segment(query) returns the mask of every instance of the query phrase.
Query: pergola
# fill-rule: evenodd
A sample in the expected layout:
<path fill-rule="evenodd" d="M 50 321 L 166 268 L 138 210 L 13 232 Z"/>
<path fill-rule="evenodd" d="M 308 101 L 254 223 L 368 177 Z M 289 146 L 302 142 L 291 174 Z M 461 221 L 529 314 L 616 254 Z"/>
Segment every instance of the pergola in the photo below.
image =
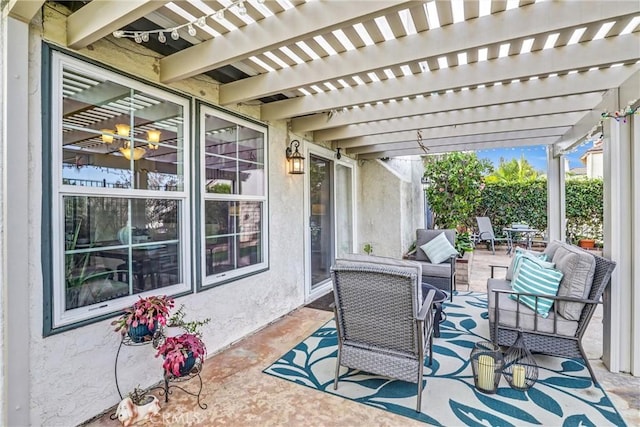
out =
<path fill-rule="evenodd" d="M 127 49 L 136 43 L 156 53 L 160 84 L 169 84 L 195 77 L 215 84 L 220 107 L 249 106 L 259 112 L 259 119 L 267 123 L 284 120 L 290 133 L 360 160 L 505 147 L 547 145 L 549 196 L 549 237 L 564 239 L 564 163 L 561 155 L 604 133 L 605 171 L 605 255 L 618 263 L 605 304 L 605 360 L 612 371 L 628 371 L 640 375 L 640 357 L 634 349 L 640 342 L 640 276 L 633 266 L 640 265 L 640 253 L 633 244 L 640 239 L 640 125 L 637 115 L 625 118 L 625 122 L 603 118 L 603 113 L 637 108 L 640 95 L 640 3 L 635 0 L 550 1 L 516 0 L 443 1 L 255 0 L 201 0 L 71 1 L 9 0 L 2 13 L 9 18 L 5 36 L 11 42 L 5 56 L 5 75 L 28 65 L 26 35 L 29 25 L 45 6 L 57 10 L 66 30 L 64 49 L 80 52 L 98 41 L 107 40 L 117 49 Z M 17 105 L 14 114 L 29 113 L 26 105 Z M 27 189 L 16 186 L 12 191 L 16 196 Z"/>

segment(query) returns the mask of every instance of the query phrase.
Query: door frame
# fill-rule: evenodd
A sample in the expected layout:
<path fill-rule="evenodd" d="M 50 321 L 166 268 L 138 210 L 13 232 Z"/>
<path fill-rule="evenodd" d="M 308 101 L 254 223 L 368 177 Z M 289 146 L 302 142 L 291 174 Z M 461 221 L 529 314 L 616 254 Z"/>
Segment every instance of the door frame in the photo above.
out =
<path fill-rule="evenodd" d="M 311 241 L 309 232 L 311 211 L 309 190 L 310 180 L 310 173 L 305 173 L 304 180 L 304 189 L 303 193 L 304 203 L 304 240 L 304 254 L 305 272 L 304 289 L 305 303 L 310 302 L 319 297 L 331 291 L 332 287 L 332 283 L 330 278 L 327 279 L 314 289 L 311 288 L 312 283 L 311 270 Z M 310 172 L 310 154 L 331 161 L 333 166 L 333 173 L 337 164 L 348 167 L 352 170 L 351 178 L 352 206 L 352 240 L 353 244 L 352 251 L 355 253 L 357 221 L 356 164 L 355 160 L 342 155 L 341 159 L 336 159 L 336 153 L 332 150 L 307 142 L 304 149 L 305 163 L 305 170 Z M 332 181 L 332 223 L 336 224 L 336 212 L 335 208 L 336 198 L 335 178 Z M 334 225 L 333 229 L 334 235 L 334 254 L 337 253 L 337 240 L 335 235 L 336 231 Z"/>

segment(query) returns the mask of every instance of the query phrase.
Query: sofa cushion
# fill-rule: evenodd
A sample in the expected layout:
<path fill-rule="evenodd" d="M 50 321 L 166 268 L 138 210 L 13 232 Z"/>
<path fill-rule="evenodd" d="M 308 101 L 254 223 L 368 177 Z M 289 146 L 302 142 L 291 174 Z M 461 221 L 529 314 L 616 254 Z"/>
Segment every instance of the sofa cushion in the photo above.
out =
<path fill-rule="evenodd" d="M 453 246 L 446 237 L 444 231 L 434 238 L 420 247 L 424 252 L 433 264 L 439 264 L 447 260 L 452 256 L 458 254 L 457 250 Z"/>
<path fill-rule="evenodd" d="M 559 286 L 563 276 L 562 272 L 553 268 L 548 268 L 540 263 L 548 263 L 529 258 L 523 256 L 513 276 L 512 285 L 513 290 L 517 292 L 530 293 L 538 295 L 557 295 Z M 553 304 L 553 300 L 545 298 L 536 298 L 532 296 L 521 296 L 511 295 L 510 298 L 519 300 L 522 303 L 535 310 L 537 300 L 537 310 L 540 315 L 547 317 L 550 309 Z"/>
<path fill-rule="evenodd" d="M 547 259 L 549 260 L 553 260 L 553 259 L 555 252 L 560 246 L 567 245 L 567 244 L 557 240 L 553 240 L 548 243 L 548 244 L 544 250 L 543 253 L 547 255 Z"/>
<path fill-rule="evenodd" d="M 563 278 L 558 291 L 559 296 L 566 296 L 584 299 L 588 298 L 591 288 L 595 271 L 596 261 L 592 255 L 576 247 L 562 243 L 554 252 L 553 261 L 558 269 L 563 272 Z M 558 313 L 564 317 L 571 320 L 579 320 L 584 304 L 575 302 L 561 302 L 558 303 Z"/>
<path fill-rule="evenodd" d="M 516 248 L 515 253 L 513 257 L 510 265 L 507 269 L 505 280 L 513 280 L 513 274 L 523 256 L 531 258 L 538 259 L 542 261 L 547 261 L 547 255 L 543 253 L 527 250 L 520 248 Z M 553 267 L 553 264 L 549 263 L 548 267 Z"/>
<path fill-rule="evenodd" d="M 488 303 L 488 311 L 490 323 L 494 325 L 495 319 L 496 296 L 498 299 L 500 325 L 516 328 L 520 327 L 524 330 L 534 330 L 535 320 L 537 316 L 537 331 L 553 334 L 556 315 L 552 310 L 547 318 L 542 318 L 540 315 L 536 316 L 535 312 L 530 308 L 511 299 L 508 294 L 500 294 L 492 292 L 494 289 L 511 290 L 510 282 L 503 279 L 488 279 L 487 285 Z M 557 333 L 566 336 L 574 337 L 578 327 L 578 322 L 566 319 L 561 316 L 557 316 Z"/>

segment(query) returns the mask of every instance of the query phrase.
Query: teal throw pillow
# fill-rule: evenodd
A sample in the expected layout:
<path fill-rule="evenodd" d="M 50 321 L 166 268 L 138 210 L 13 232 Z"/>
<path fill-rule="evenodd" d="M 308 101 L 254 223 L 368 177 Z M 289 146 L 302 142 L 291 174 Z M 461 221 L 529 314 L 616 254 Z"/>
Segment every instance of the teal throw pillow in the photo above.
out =
<path fill-rule="evenodd" d="M 563 276 L 562 272 L 553 268 L 545 268 L 539 261 L 523 257 L 514 274 L 512 282 L 512 289 L 517 292 L 530 293 L 540 295 L 557 295 L 558 289 Z M 553 300 L 545 298 L 538 298 L 537 310 L 539 314 L 546 318 L 550 309 L 553 304 Z M 520 296 L 519 301 L 536 311 L 536 298 L 531 296 Z M 518 302 L 518 297 L 511 293 L 510 297 Z"/>
<path fill-rule="evenodd" d="M 457 251 L 446 237 L 445 233 L 443 232 L 434 238 L 420 247 L 425 253 L 432 264 L 439 264 L 449 259 L 453 255 L 458 255 Z"/>
<path fill-rule="evenodd" d="M 511 264 L 508 268 L 506 274 L 505 279 L 510 281 L 514 279 L 513 278 L 514 273 L 519 265 L 522 258 L 525 257 L 532 259 L 536 259 L 542 261 L 547 261 L 548 259 L 547 255 L 543 253 L 532 251 L 526 250 L 518 247 L 515 251 Z M 540 264 L 548 268 L 554 267 L 554 264 L 551 263 L 547 264 Z"/>

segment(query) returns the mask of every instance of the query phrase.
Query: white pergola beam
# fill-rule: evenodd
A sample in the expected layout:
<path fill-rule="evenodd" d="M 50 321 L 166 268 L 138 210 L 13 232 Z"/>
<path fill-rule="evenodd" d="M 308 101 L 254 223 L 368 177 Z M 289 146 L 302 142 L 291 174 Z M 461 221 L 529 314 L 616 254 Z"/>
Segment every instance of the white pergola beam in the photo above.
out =
<path fill-rule="evenodd" d="M 527 117 L 507 120 L 473 123 L 454 126 L 446 126 L 427 129 L 421 132 L 424 139 L 458 137 L 526 130 L 571 126 L 586 115 L 584 111 L 547 116 Z M 334 145 L 346 148 L 360 147 L 379 144 L 399 142 L 416 139 L 417 131 L 406 131 L 365 136 L 337 141 Z"/>
<path fill-rule="evenodd" d="M 3 16 L 8 16 L 25 23 L 29 23 L 41 8 L 45 2 L 45 0 L 10 0 L 3 11 Z"/>
<path fill-rule="evenodd" d="M 340 2 L 339 5 L 334 2 L 322 0 L 306 3 L 278 14 L 276 19 L 266 19 L 255 25 L 249 25 L 238 31 L 232 31 L 220 37 L 216 37 L 166 57 L 160 60 L 161 73 L 160 78 L 163 83 L 173 82 L 231 64 L 272 49 L 334 30 L 348 25 L 366 21 L 368 19 L 410 7 L 412 2 L 405 0 L 400 1 L 382 0 L 376 1 Z"/>
<path fill-rule="evenodd" d="M 67 46 L 73 49 L 80 49 L 139 19 L 161 7 L 169 1 L 162 0 L 129 0 L 125 1 L 109 0 L 93 0 L 67 18 Z"/>
<path fill-rule="evenodd" d="M 448 147 L 457 146 L 463 144 L 481 144 L 490 141 L 501 141 L 524 140 L 531 138 L 553 137 L 557 139 L 561 135 L 570 127 L 567 126 L 559 127 L 530 130 L 511 131 L 449 137 L 424 139 L 420 142 L 429 149 L 437 147 Z M 383 143 L 350 149 L 346 149 L 345 152 L 350 155 L 357 154 L 359 155 L 408 149 L 420 148 L 414 135 L 413 139 L 400 142 L 388 143 Z"/>
<path fill-rule="evenodd" d="M 481 107 L 470 109 L 462 109 L 452 112 L 441 112 L 430 114 L 344 126 L 315 132 L 313 137 L 317 141 L 333 141 L 370 135 L 389 133 L 448 126 L 459 126 L 464 124 L 486 122 L 509 119 L 568 113 L 589 110 L 595 107 L 602 99 L 601 93 L 590 93 L 563 97 L 559 97 Z"/>
<path fill-rule="evenodd" d="M 587 92 L 600 92 L 620 85 L 640 67 L 635 65 L 631 66 L 618 67 L 531 81 L 523 82 L 515 92 L 512 85 L 504 85 L 453 93 L 448 93 L 434 97 L 420 97 L 393 102 L 371 105 L 366 107 L 338 111 L 330 119 L 326 113 L 322 113 L 291 119 L 292 132 L 300 133 L 387 119 L 437 113 L 443 111 L 447 111 L 546 98 L 556 97 Z"/>
<path fill-rule="evenodd" d="M 516 147 L 521 147 L 535 145 L 547 145 L 551 144 L 557 140 L 557 136 L 546 136 L 538 138 L 531 138 L 507 140 L 497 140 L 481 142 L 452 144 L 432 147 L 426 145 L 429 149 L 426 154 L 417 144 L 415 148 L 410 149 L 383 151 L 376 153 L 371 153 L 358 155 L 358 159 L 366 160 L 369 159 L 376 159 L 388 157 L 394 157 L 433 154 L 450 152 L 455 151 L 472 151 L 489 149 L 493 148 Z"/>
<path fill-rule="evenodd" d="M 564 29 L 599 21 L 614 20 L 618 17 L 640 11 L 640 6 L 632 2 L 618 2 L 610 6 L 594 2 L 584 4 L 581 13 L 576 13 L 575 5 L 567 2 L 550 2 L 528 7 L 524 7 L 467 21 L 463 26 L 450 25 L 370 46 L 309 62 L 292 67 L 221 85 L 219 93 L 219 104 L 226 105 L 264 97 L 293 90 L 297 88 L 374 70 L 394 67 L 431 57 L 443 56 L 455 52 L 468 51 L 507 41 L 532 37 L 535 35 L 561 31 Z"/>
<path fill-rule="evenodd" d="M 526 78 L 566 72 L 617 63 L 628 63 L 637 61 L 639 52 L 628 47 L 640 45 L 640 33 L 631 33 L 626 35 L 558 48 L 539 51 L 524 55 L 518 55 L 425 73 L 332 91 L 270 103 L 262 106 L 262 120 L 282 119 L 363 104 L 411 96 L 425 92 L 438 92 L 456 88 L 467 87 Z"/>

